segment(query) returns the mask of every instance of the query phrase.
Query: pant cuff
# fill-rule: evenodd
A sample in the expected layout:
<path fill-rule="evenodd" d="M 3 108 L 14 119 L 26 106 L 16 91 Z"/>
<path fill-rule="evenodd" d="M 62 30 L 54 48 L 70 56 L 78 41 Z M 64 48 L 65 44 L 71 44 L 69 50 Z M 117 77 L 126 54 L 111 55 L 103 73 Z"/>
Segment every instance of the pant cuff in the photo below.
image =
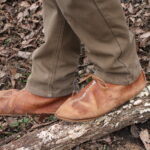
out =
<path fill-rule="evenodd" d="M 72 88 L 63 89 L 60 89 L 56 91 L 52 91 L 54 92 L 50 95 L 46 92 L 44 92 L 46 91 L 40 88 L 36 88 L 28 84 L 29 85 L 26 85 L 25 89 L 32 93 L 32 94 L 44 97 L 53 98 L 66 96 L 72 94 L 73 90 L 73 86 Z"/>
<path fill-rule="evenodd" d="M 132 83 L 137 80 L 137 79 L 142 71 L 142 69 L 140 65 L 136 65 L 138 66 L 131 71 L 127 73 L 112 73 L 112 72 L 110 73 L 104 72 L 97 69 L 96 68 L 95 75 L 97 76 L 103 80 L 107 83 L 122 85 L 128 85 Z"/>

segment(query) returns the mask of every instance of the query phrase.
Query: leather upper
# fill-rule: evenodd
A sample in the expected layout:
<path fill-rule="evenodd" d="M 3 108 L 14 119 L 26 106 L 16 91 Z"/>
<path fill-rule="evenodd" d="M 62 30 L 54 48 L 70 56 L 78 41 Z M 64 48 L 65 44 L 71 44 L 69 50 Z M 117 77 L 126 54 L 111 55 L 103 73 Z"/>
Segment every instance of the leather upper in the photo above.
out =
<path fill-rule="evenodd" d="M 54 114 L 55 112 L 60 106 L 68 97 L 69 96 L 54 98 L 48 98 L 35 95 L 26 90 L 6 90 L 4 91 L 0 91 L 0 114 L 5 114 L 3 115 L 12 114 Z"/>
<path fill-rule="evenodd" d="M 99 79 L 93 76 L 93 80 L 84 88 L 77 94 L 69 98 L 56 112 L 56 116 L 62 119 L 70 120 L 75 121 L 84 120 L 98 117 L 105 114 L 106 113 L 123 104 L 129 100 L 130 99 L 134 97 L 144 88 L 146 83 L 144 74 L 143 71 L 135 82 L 129 85 L 117 85 L 106 83 L 105 83 Z"/>

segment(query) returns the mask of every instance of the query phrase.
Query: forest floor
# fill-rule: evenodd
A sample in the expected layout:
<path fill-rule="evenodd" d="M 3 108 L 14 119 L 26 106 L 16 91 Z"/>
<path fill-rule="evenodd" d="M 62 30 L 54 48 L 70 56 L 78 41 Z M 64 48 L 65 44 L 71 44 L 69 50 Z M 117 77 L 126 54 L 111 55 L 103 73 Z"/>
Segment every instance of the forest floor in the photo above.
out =
<path fill-rule="evenodd" d="M 12 88 L 21 89 L 25 86 L 27 79 L 31 72 L 31 56 L 32 52 L 44 42 L 43 26 L 42 13 L 42 6 L 40 0 L 0 0 L 0 90 L 8 89 Z M 150 16 L 150 7 L 147 0 L 122 0 L 122 5 L 125 12 L 127 22 L 130 28 L 135 34 L 139 57 L 143 68 L 146 73 L 147 80 L 150 81 Z M 133 125 L 100 139 L 87 141 L 87 142 L 76 146 L 73 150 L 143 150 L 145 149 L 141 139 L 140 140 L 139 134 L 142 130 L 146 129 L 150 132 L 150 119 L 144 123 Z M 40 128 L 48 124 L 53 121 L 54 122 L 58 120 L 54 116 L 50 116 L 45 118 L 37 117 L 25 116 L 23 117 L 0 117 L 0 146 L 1 146 L 19 138 L 24 135 L 32 131 L 36 128 Z"/>

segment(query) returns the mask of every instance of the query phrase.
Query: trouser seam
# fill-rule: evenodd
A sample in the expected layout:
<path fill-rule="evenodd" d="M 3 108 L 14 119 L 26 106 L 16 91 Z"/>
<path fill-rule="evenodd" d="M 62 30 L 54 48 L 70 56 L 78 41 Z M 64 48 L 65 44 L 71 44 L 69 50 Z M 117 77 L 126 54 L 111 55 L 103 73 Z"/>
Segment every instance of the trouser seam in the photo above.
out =
<path fill-rule="evenodd" d="M 59 39 L 60 43 L 58 46 L 58 55 L 56 56 L 58 56 L 56 61 L 56 65 L 54 71 L 52 80 L 51 85 L 51 89 L 53 93 L 53 82 L 56 76 L 57 69 L 59 62 L 60 59 L 62 54 L 61 51 L 61 49 L 60 49 L 62 45 L 63 41 L 63 37 L 65 29 L 65 24 L 66 24 L 64 20 L 63 23 L 63 24 L 61 28 L 61 31 Z"/>
<path fill-rule="evenodd" d="M 117 39 L 115 34 L 114 33 L 111 28 L 111 24 L 110 26 L 108 19 L 105 18 L 97 3 L 96 0 L 92 0 L 94 3 L 99 14 L 101 14 L 104 19 L 112 34 L 117 44 L 118 45 L 121 52 L 120 56 L 119 57 L 123 55 L 123 52 L 121 47 Z M 130 76 L 131 78 L 131 75 L 127 65 L 119 59 L 117 60 L 124 66 L 125 66 L 126 69 Z M 127 79 L 129 83 L 129 78 L 127 78 Z M 101 3 L 101 5 L 102 5 L 102 4 Z"/>
<path fill-rule="evenodd" d="M 59 44 L 62 33 L 62 29 L 64 25 L 62 24 L 60 24 L 59 28 L 60 26 L 60 30 L 58 34 L 57 42 L 56 53 L 55 52 L 56 56 L 55 58 L 54 56 L 54 61 L 55 63 L 53 67 L 54 69 L 51 74 L 51 79 L 50 77 L 50 73 L 49 75 L 50 81 L 49 79 L 48 87 L 49 91 L 48 89 L 48 96 L 51 96 L 52 94 L 52 85 L 54 74 L 56 71 L 56 66 L 58 61 L 59 49 Z"/>

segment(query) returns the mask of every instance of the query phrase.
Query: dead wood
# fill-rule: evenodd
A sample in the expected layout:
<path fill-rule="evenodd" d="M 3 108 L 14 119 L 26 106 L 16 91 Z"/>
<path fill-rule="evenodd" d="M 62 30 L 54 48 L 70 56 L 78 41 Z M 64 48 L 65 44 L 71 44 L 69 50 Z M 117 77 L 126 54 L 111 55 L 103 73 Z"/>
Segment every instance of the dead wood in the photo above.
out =
<path fill-rule="evenodd" d="M 121 129 L 127 126 L 148 120 L 150 117 L 150 85 L 149 85 L 134 99 L 130 100 L 130 102 L 124 105 L 110 113 L 104 116 L 92 121 L 83 123 L 69 123 L 61 121 L 48 126 L 43 128 L 39 130 L 36 130 L 28 134 L 21 138 L 6 145 L 1 147 L 0 150 L 68 150 L 74 147 L 75 146 L 80 144 L 91 139 L 97 139 L 102 137 L 113 132 Z"/>

